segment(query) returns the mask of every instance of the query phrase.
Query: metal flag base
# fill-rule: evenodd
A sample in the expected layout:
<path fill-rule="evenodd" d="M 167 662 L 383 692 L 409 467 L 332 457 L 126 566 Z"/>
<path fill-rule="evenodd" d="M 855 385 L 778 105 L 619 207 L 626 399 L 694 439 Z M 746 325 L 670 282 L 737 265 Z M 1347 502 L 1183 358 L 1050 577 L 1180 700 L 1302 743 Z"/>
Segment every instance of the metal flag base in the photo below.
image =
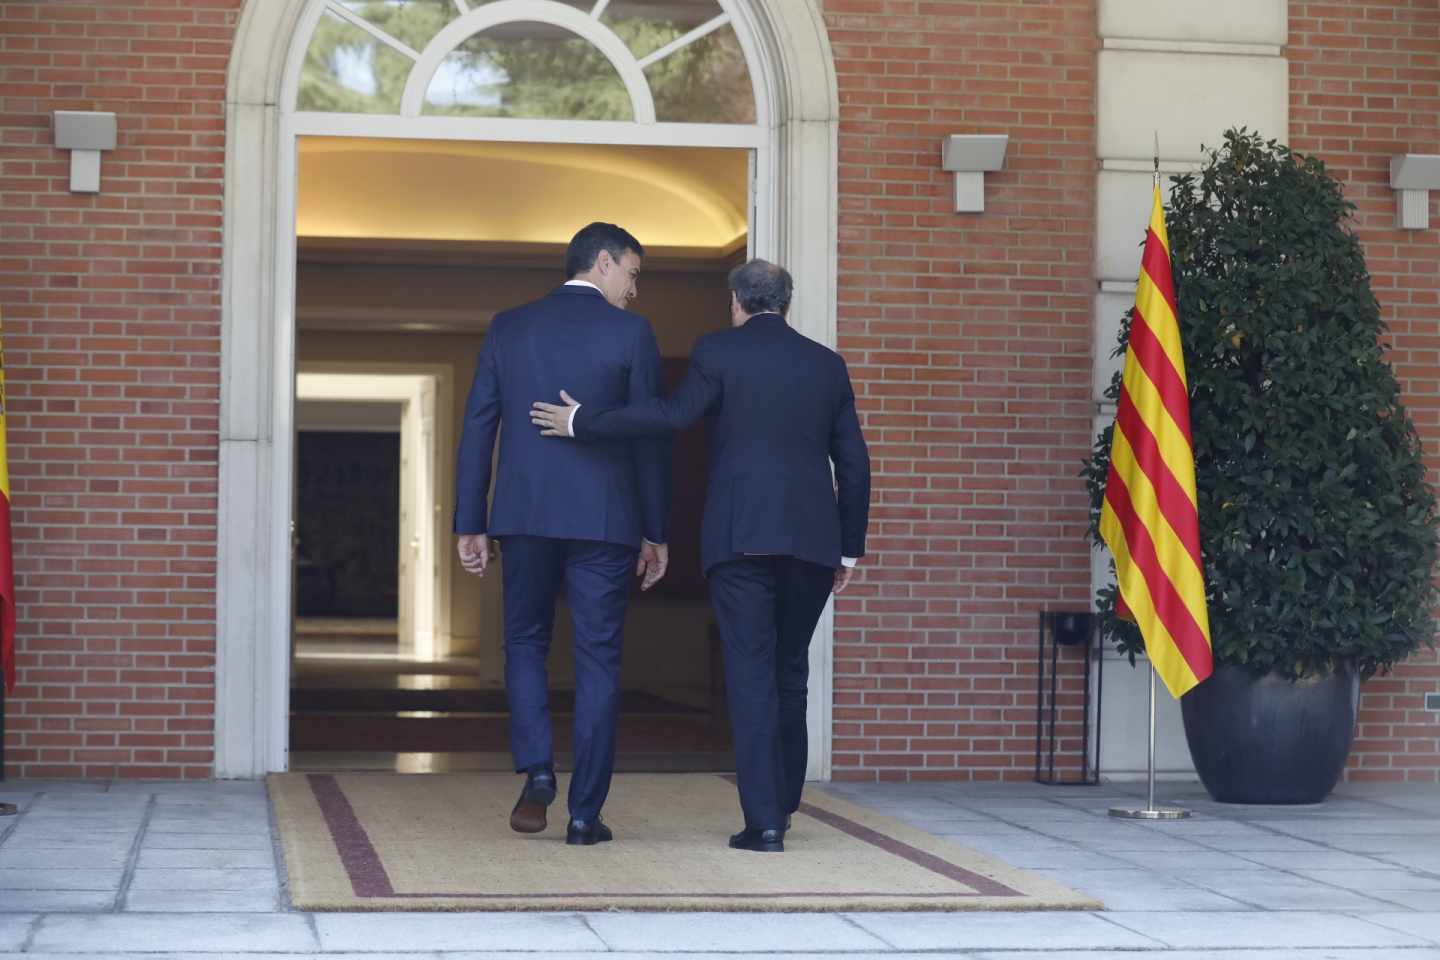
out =
<path fill-rule="evenodd" d="M 1148 758 L 1148 780 L 1147 803 L 1144 808 L 1128 807 L 1111 807 L 1108 812 L 1110 817 L 1146 820 L 1167 821 L 1189 818 L 1192 814 L 1188 809 L 1173 807 L 1157 807 L 1155 801 L 1155 742 L 1156 738 L 1155 699 L 1155 676 L 1153 668 L 1147 665 L 1149 676 L 1148 699 L 1149 705 Z"/>
<path fill-rule="evenodd" d="M 1189 818 L 1192 814 L 1188 809 L 1171 807 L 1149 808 L 1111 807 L 1108 812 L 1111 817 L 1148 820 L 1175 820 Z"/>

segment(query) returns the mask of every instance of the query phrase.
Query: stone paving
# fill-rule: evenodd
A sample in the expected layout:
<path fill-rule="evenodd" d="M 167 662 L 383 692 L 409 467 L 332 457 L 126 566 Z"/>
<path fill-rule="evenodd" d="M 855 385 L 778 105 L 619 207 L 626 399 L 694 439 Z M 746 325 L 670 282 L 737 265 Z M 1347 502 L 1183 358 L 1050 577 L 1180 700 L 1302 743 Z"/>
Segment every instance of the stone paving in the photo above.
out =
<path fill-rule="evenodd" d="M 592 957 L 783 955 L 794 960 L 848 957 L 1084 960 L 1137 953 L 1175 960 L 1226 957 L 1440 960 L 1440 787 L 1433 785 L 1343 785 L 1327 803 L 1310 807 L 1236 807 L 1211 803 L 1195 783 L 1161 784 L 1160 799 L 1194 809 L 1191 820 L 1168 823 L 1123 822 L 1105 816 L 1110 804 L 1136 802 L 1140 786 L 1050 787 L 1033 784 L 830 785 L 837 794 L 1099 897 L 1106 911 L 1065 913 L 751 914 L 308 914 L 289 909 L 263 784 L 0 783 L 0 799 L 20 804 L 21 815 L 0 819 L 0 957 L 326 956 L 459 958 Z"/>

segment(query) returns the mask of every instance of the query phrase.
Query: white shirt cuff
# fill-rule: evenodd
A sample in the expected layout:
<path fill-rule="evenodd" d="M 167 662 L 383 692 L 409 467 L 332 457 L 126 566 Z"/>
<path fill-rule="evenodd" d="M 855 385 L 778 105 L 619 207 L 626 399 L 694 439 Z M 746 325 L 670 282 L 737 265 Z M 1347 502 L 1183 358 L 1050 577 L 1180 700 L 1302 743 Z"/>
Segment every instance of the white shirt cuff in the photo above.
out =
<path fill-rule="evenodd" d="M 842 566 L 849 568 L 854 568 L 857 564 L 857 558 L 849 557 L 841 557 Z"/>
<path fill-rule="evenodd" d="M 570 408 L 569 417 L 567 421 L 567 429 L 569 436 L 573 438 L 575 436 L 574 429 L 574 419 L 577 411 L 578 411 L 580 404 L 576 404 Z"/>
<path fill-rule="evenodd" d="M 653 546 L 664 546 L 664 544 L 657 543 L 650 541 L 646 538 L 642 538 L 642 542 L 646 545 Z"/>

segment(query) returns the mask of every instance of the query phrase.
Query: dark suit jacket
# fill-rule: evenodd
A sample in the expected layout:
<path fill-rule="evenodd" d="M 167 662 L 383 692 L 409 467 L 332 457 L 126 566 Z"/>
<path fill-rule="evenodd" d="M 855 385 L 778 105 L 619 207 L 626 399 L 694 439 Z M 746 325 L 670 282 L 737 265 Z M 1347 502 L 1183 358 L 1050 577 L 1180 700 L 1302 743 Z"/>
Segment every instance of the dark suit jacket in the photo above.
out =
<path fill-rule="evenodd" d="M 840 567 L 841 556 L 860 557 L 864 551 L 869 502 L 870 470 L 868 451 L 859 426 L 847 366 L 836 353 L 792 330 L 778 313 L 753 316 L 743 326 L 705 336 L 696 343 L 685 379 L 671 396 L 624 407 L 566 388 L 581 404 L 572 421 L 576 438 L 608 440 L 649 436 L 682 429 L 709 412 L 718 415 L 712 430 L 712 464 L 702 532 L 702 562 L 707 571 L 714 565 L 747 554 L 787 555 L 830 567 Z"/>
<path fill-rule="evenodd" d="M 529 421 L 530 404 L 539 396 L 557 401 L 562 387 L 614 406 L 658 397 L 662 386 L 660 358 L 653 334 L 646 319 L 609 304 L 596 289 L 586 286 L 560 286 L 540 300 L 496 315 L 485 338 L 467 404 L 458 458 L 454 531 L 459 534 L 523 535 L 610 542 L 639 548 L 642 538 L 664 544 L 669 510 L 669 470 L 666 443 L 656 440 L 565 443 L 542 437 Z M 486 516 L 493 450 L 497 429 L 502 425 L 494 501 Z"/>

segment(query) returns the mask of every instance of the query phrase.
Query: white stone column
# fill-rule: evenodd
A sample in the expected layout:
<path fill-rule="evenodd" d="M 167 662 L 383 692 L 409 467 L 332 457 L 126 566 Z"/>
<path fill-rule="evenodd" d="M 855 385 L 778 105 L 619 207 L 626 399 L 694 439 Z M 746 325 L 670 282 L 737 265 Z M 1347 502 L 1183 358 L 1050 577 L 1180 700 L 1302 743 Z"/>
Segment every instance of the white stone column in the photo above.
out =
<path fill-rule="evenodd" d="M 1289 68 L 1284 54 L 1288 28 L 1287 0 L 1100 0 L 1097 84 L 1097 153 L 1098 157 L 1094 371 L 1097 432 L 1114 419 L 1114 407 L 1102 396 L 1121 360 L 1111 356 L 1124 310 L 1133 303 L 1140 253 L 1151 202 L 1152 157 L 1158 135 L 1161 173 L 1171 175 L 1198 169 L 1203 147 L 1220 146 L 1224 130 L 1240 125 L 1282 142 L 1288 141 Z M 1105 654 L 1100 767 L 1103 776 L 1119 779 L 1143 776 L 1146 764 L 1148 670 L 1142 661 L 1132 670 L 1127 659 L 1112 652 Z M 1193 773 L 1177 704 L 1161 689 L 1157 695 L 1157 769 L 1163 774 Z M 1109 580 L 1108 555 L 1096 551 L 1091 584 L 1097 588 Z"/>
<path fill-rule="evenodd" d="M 241 12 L 227 82 L 224 235 L 222 255 L 222 339 L 219 450 L 215 776 L 251 779 L 284 767 L 286 746 L 282 707 L 287 685 L 276 678 L 289 664 L 278 660 L 271 632 L 277 616 L 273 583 L 276 567 L 269 519 L 273 513 L 275 426 L 273 414 L 275 239 L 278 230 L 279 134 L 278 92 L 289 42 L 307 0 L 248 1 Z"/>

